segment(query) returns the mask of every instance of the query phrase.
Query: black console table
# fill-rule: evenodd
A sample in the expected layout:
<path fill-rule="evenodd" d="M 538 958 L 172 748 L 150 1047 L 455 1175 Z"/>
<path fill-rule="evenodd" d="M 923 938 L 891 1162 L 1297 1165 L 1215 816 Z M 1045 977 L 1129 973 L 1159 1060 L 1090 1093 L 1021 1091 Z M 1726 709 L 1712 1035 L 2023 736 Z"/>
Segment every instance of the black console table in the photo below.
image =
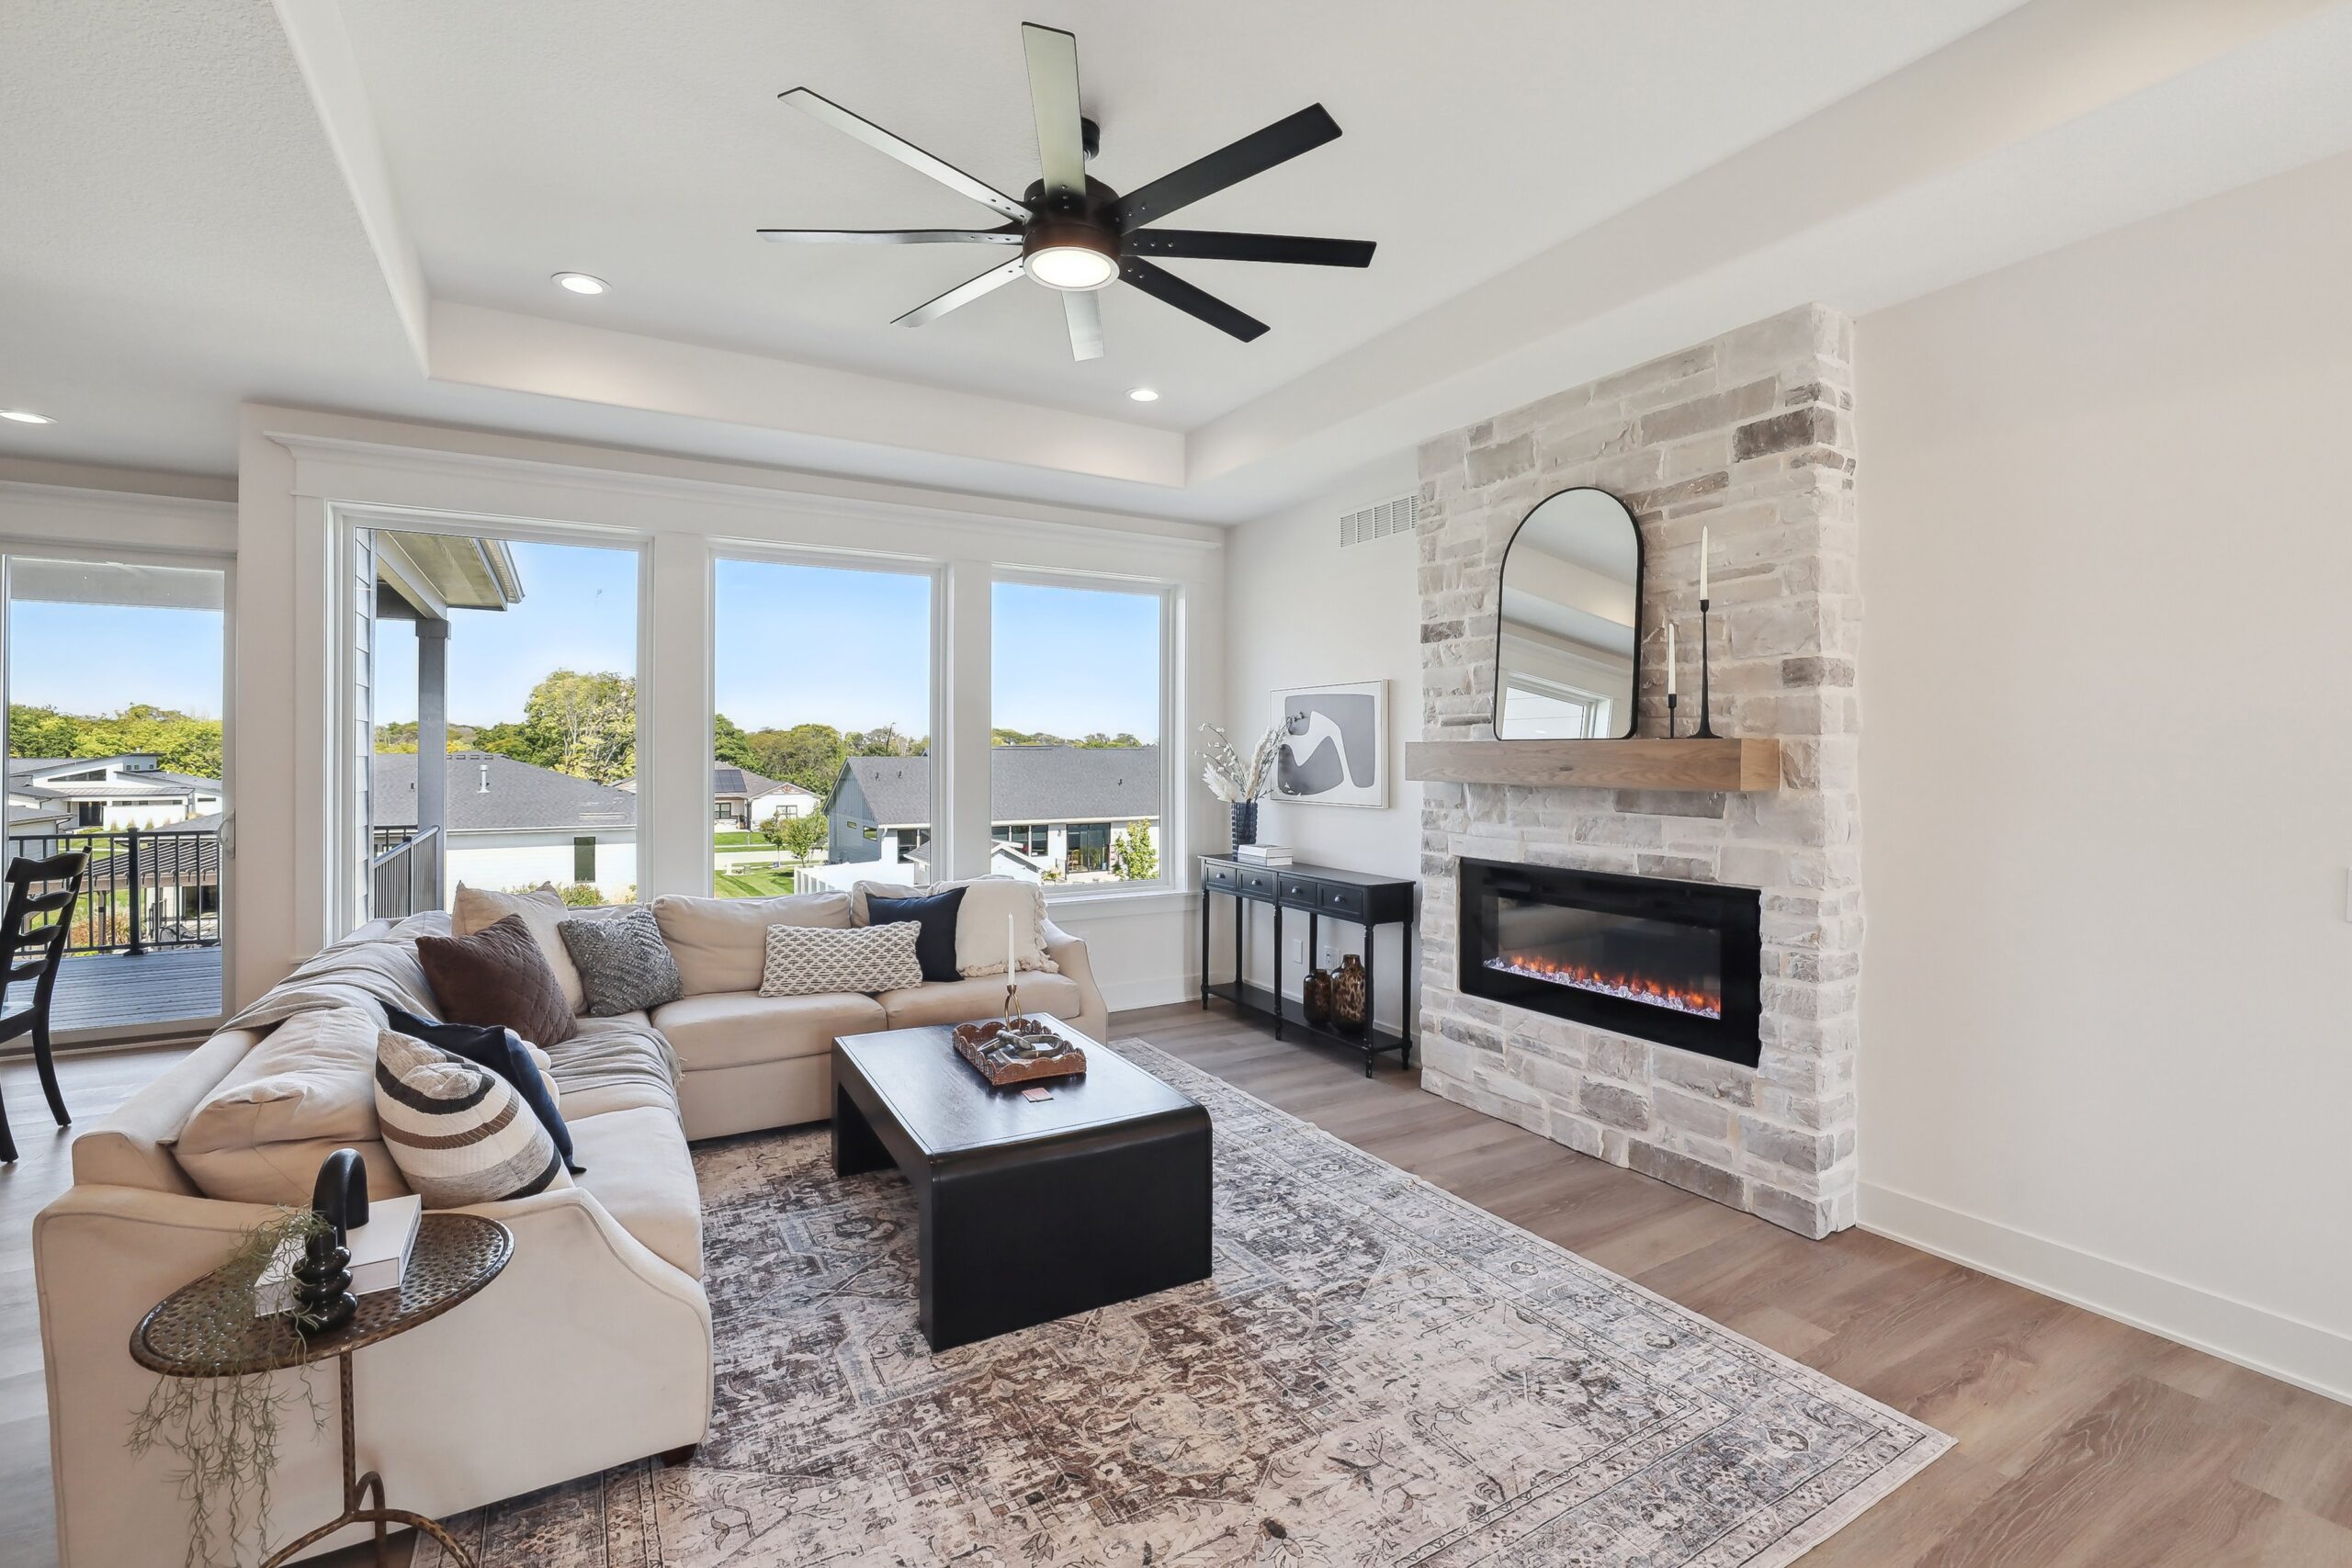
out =
<path fill-rule="evenodd" d="M 1203 895 L 1201 911 L 1202 1006 L 1215 997 L 1272 1018 L 1278 1041 L 1289 1031 L 1363 1054 L 1367 1078 L 1379 1054 L 1396 1052 L 1402 1067 L 1410 1068 L 1412 1047 L 1412 932 L 1416 886 L 1411 880 L 1379 877 L 1335 868 L 1304 864 L 1269 866 L 1227 855 L 1201 856 Z M 1401 1032 L 1375 1029 L 1369 1018 L 1360 1032 L 1308 1021 L 1302 1002 L 1283 996 L 1283 922 L 1285 910 L 1307 914 L 1309 959 L 1318 951 L 1319 920 L 1329 917 L 1362 926 L 1365 933 L 1363 959 L 1369 1001 L 1375 1002 L 1374 953 L 1377 926 L 1395 922 L 1404 928 L 1401 991 Z M 1254 901 L 1273 908 L 1274 968 L 1271 990 L 1246 983 L 1246 908 Z M 1235 980 L 1228 985 L 1209 983 L 1210 896 L 1222 894 L 1235 899 Z"/>

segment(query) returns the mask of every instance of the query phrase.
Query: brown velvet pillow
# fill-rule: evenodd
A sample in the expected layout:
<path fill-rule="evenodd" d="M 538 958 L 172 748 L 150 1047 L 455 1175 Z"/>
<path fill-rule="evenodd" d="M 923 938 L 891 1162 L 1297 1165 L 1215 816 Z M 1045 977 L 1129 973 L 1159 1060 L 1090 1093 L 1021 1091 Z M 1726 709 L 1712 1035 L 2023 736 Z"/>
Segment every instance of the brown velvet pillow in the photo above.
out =
<path fill-rule="evenodd" d="M 574 1018 L 555 973 L 521 916 L 509 914 L 473 934 L 461 937 L 420 936 L 416 942 L 419 960 L 445 1021 L 506 1028 L 542 1048 L 571 1039 L 576 1031 Z"/>

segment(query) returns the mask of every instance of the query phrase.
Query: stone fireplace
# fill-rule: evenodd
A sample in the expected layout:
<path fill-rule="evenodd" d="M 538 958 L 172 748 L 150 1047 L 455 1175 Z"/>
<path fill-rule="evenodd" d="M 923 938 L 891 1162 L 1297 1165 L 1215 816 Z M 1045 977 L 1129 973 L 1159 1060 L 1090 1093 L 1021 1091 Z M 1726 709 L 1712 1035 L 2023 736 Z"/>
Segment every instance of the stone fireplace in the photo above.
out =
<path fill-rule="evenodd" d="M 1596 485 L 1624 499 L 1642 530 L 1646 573 L 1640 733 L 1663 733 L 1665 620 L 1679 627 L 1684 694 L 1696 693 L 1697 553 L 1702 527 L 1712 536 L 1714 727 L 1724 734 L 1781 741 L 1781 788 L 1750 793 L 1689 793 L 1471 784 L 1422 785 L 1421 1051 L 1425 1089 L 1815 1237 L 1853 1224 L 1855 1010 L 1862 931 L 1856 769 L 1859 630 L 1850 324 L 1832 311 L 1807 306 L 1447 435 L 1421 448 L 1419 538 L 1425 739 L 1492 739 L 1498 572 L 1513 528 L 1540 500 L 1569 486 Z M 1737 920 L 1743 901 L 1753 927 L 1711 947 L 1689 932 Z M 1525 951 L 1487 953 L 1492 947 L 1506 912 Z M 1551 871 L 1588 874 L 1581 900 L 1530 892 L 1575 886 Z M 1600 905 L 1597 917 L 1540 913 L 1562 903 Z M 1632 976 L 1627 959 L 1661 971 Z"/>

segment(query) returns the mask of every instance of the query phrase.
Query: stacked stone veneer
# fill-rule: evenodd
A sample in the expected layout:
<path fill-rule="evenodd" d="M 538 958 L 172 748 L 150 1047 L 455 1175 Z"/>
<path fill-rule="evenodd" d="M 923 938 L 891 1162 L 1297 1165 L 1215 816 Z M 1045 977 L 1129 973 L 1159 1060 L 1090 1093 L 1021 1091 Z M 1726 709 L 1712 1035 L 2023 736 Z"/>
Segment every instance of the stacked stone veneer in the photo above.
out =
<path fill-rule="evenodd" d="M 1724 735 L 1782 739 L 1782 788 L 1756 794 L 1673 793 L 1470 784 L 1423 785 L 1422 1055 L 1425 1089 L 1815 1237 L 1853 1224 L 1858 975 L 1863 933 L 1858 829 L 1856 661 L 1860 631 L 1849 323 L 1833 312 L 1809 306 L 1454 433 L 1421 447 L 1419 535 L 1425 739 L 1492 739 L 1499 568 L 1513 530 L 1540 500 L 1568 486 L 1596 485 L 1623 498 L 1639 520 L 1647 557 L 1641 734 L 1663 733 L 1664 618 L 1673 615 L 1683 657 L 1681 728 L 1695 723 L 1698 546 L 1702 526 L 1711 531 L 1715 728 Z M 1762 1058 L 1757 1070 L 1464 995 L 1457 988 L 1457 856 L 1756 886 L 1762 890 Z"/>

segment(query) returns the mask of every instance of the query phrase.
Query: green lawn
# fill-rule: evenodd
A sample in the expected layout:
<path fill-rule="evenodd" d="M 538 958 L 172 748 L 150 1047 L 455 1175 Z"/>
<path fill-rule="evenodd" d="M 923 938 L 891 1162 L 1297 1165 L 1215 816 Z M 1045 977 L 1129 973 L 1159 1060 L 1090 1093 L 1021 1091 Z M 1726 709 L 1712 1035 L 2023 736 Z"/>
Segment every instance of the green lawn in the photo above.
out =
<path fill-rule="evenodd" d="M 716 894 L 721 897 L 771 897 L 790 894 L 794 889 L 793 873 L 788 870 L 761 870 L 718 871 L 713 874 Z"/>
<path fill-rule="evenodd" d="M 736 830 L 714 834 L 714 846 L 722 849 L 742 849 L 767 846 L 770 842 L 763 834 L 751 831 Z"/>

